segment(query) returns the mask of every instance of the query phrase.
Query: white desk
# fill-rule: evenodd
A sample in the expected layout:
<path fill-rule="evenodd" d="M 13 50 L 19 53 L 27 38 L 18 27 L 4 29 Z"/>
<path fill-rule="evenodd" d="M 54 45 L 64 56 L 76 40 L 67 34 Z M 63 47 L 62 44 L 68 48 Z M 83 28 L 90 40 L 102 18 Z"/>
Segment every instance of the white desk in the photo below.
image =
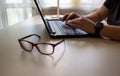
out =
<path fill-rule="evenodd" d="M 22 22 L 15 25 L 11 27 L 5 28 L 2 30 L 0 30 L 0 76 L 120 76 L 120 42 L 118 42 L 110 40 L 99 39 L 93 38 L 82 38 L 66 39 L 65 42 L 65 47 L 63 43 L 57 47 L 56 46 L 55 53 L 51 56 L 47 56 L 39 54 L 36 50 L 35 48 L 32 52 L 33 53 L 24 52 L 19 45 L 18 41 L 16 40 L 19 38 L 21 38 L 27 35 L 35 33 L 42 36 L 42 41 L 49 42 L 55 42 L 61 39 L 50 39 L 48 35 L 45 28 L 40 20 L 40 18 L 41 17 L 37 16 L 33 18 Z"/>

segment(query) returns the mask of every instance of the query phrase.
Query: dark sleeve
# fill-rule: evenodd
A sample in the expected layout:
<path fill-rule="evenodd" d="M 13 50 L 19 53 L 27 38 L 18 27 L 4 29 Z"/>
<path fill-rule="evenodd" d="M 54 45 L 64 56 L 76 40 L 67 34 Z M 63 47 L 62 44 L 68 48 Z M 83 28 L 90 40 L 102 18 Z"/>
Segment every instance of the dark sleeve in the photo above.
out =
<path fill-rule="evenodd" d="M 110 7 L 111 5 L 112 0 L 107 0 L 104 2 L 104 6 L 109 9 L 112 8 Z"/>

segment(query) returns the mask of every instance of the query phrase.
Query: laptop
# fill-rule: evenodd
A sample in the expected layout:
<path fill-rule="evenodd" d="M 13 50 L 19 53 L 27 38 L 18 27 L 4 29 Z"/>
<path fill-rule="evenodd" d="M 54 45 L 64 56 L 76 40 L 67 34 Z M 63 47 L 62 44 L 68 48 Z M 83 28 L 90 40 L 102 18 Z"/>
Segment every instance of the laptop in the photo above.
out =
<path fill-rule="evenodd" d="M 42 2 L 44 1 L 42 0 L 34 0 L 34 1 L 39 12 L 45 26 L 48 32 L 50 37 L 53 38 L 78 38 L 89 37 L 93 37 L 93 34 L 90 34 L 80 29 L 71 27 L 71 26 L 66 25 L 65 20 L 64 22 L 59 19 L 47 19 L 45 16 L 44 10 L 45 6 L 41 4 L 44 4 Z"/>

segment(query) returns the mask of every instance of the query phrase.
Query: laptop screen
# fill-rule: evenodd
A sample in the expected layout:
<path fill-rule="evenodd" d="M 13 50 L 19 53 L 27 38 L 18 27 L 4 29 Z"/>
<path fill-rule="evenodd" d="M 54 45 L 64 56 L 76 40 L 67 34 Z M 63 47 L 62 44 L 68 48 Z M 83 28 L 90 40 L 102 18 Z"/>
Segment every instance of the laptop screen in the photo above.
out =
<path fill-rule="evenodd" d="M 44 5 L 43 0 L 34 0 L 34 1 L 39 12 L 43 21 L 45 24 L 45 26 L 47 22 L 46 19 L 44 9 L 45 9 Z"/>

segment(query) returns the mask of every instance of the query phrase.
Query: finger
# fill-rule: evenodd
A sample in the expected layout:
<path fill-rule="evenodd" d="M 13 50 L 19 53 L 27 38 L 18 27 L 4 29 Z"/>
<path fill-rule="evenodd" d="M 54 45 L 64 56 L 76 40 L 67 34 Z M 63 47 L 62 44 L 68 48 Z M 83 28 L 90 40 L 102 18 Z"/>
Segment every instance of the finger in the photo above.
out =
<path fill-rule="evenodd" d="M 68 16 L 70 13 L 66 13 L 61 20 L 64 21 L 65 21 Z"/>
<path fill-rule="evenodd" d="M 67 25 L 75 27 L 76 25 L 80 25 L 80 23 L 78 19 L 71 19 L 73 20 L 69 20 L 67 23 Z"/>
<path fill-rule="evenodd" d="M 69 14 L 66 18 L 66 23 L 69 19 L 70 20 L 74 18 L 74 14 L 73 13 L 69 13 Z"/>
<path fill-rule="evenodd" d="M 71 13 L 70 13 L 66 19 L 66 21 L 71 20 L 77 18 L 79 18 L 81 16 L 73 12 Z"/>

